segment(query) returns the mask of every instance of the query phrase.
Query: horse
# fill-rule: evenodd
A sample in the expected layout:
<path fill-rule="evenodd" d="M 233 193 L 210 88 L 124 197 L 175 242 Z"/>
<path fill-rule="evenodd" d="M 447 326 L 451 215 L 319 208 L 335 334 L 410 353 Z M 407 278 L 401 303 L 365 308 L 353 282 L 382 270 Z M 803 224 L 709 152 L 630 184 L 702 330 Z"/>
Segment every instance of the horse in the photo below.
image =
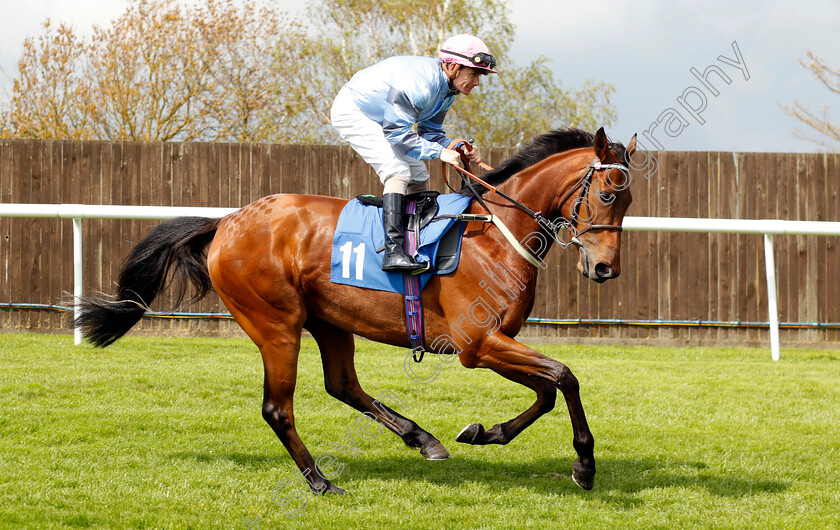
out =
<path fill-rule="evenodd" d="M 113 343 L 139 321 L 157 294 L 175 280 L 179 287 L 176 306 L 184 300 L 188 283 L 194 285 L 196 301 L 214 289 L 239 325 L 258 347 L 264 364 L 263 415 L 315 492 L 345 493 L 318 470 L 315 461 L 296 431 L 293 403 L 302 330 L 308 330 L 320 350 L 327 393 L 387 427 L 428 460 L 445 460 L 450 455 L 438 439 L 409 419 L 368 395 L 360 385 L 354 365 L 354 334 L 396 347 L 408 347 L 403 295 L 330 283 L 330 251 L 337 220 L 347 200 L 321 196 L 280 194 L 264 197 L 220 219 L 189 217 L 170 219 L 153 228 L 131 251 L 121 267 L 115 297 L 83 297 L 77 322 L 87 340 L 99 348 Z M 536 402 L 515 418 L 486 429 L 480 424 L 469 424 L 455 440 L 467 444 L 506 444 L 555 406 L 557 388 L 563 393 L 573 428 L 573 446 L 578 456 L 572 467 L 572 480 L 587 491 L 593 487 L 595 474 L 594 442 L 579 395 L 579 381 L 565 365 L 515 340 L 533 306 L 540 262 L 563 227 L 569 230 L 578 253 L 577 271 L 598 283 L 620 276 L 621 222 L 631 202 L 629 160 L 636 148 L 635 135 L 627 146 L 610 142 L 602 127 L 595 135 L 576 129 L 562 129 L 540 135 L 495 169 L 484 175 L 486 186 L 480 186 L 466 213 L 478 215 L 486 207 L 534 255 L 527 261 L 495 225 L 469 220 L 464 230 L 460 262 L 453 274 L 433 276 L 421 293 L 426 337 L 434 337 L 428 352 L 457 357 L 465 368 L 487 368 L 536 392 Z M 493 277 L 493 287 L 476 279 Z M 496 301 L 491 316 L 486 306 Z"/>

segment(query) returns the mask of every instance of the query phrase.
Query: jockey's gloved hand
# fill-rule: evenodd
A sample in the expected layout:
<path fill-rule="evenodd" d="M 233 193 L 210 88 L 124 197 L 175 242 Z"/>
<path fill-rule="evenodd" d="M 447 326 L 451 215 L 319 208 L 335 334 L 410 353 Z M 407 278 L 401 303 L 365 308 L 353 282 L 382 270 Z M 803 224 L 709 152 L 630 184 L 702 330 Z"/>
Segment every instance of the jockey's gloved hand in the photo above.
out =
<path fill-rule="evenodd" d="M 461 155 L 456 151 L 451 149 L 443 148 L 440 154 L 440 158 L 443 162 L 459 167 L 463 168 L 461 160 Z"/>
<path fill-rule="evenodd" d="M 481 162 L 480 155 L 479 157 L 478 147 L 474 147 L 469 151 L 465 151 L 465 154 L 470 161 L 477 164 Z"/>

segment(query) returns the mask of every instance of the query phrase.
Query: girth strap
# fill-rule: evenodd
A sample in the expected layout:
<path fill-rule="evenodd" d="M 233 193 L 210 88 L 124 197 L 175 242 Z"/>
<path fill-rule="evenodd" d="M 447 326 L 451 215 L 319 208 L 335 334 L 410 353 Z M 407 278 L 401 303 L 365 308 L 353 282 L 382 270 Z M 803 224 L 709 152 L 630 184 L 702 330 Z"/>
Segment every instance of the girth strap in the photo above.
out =
<path fill-rule="evenodd" d="M 424 340 L 424 331 L 420 284 L 419 276 L 404 272 L 403 277 L 404 282 L 407 331 L 410 346 L 414 353 L 414 361 L 421 362 L 425 351 Z M 415 256 L 417 249 L 417 241 L 418 231 L 407 228 L 405 235 L 405 252 L 410 256 Z M 417 200 L 409 200 L 406 205 L 406 214 L 411 215 L 416 214 Z"/>

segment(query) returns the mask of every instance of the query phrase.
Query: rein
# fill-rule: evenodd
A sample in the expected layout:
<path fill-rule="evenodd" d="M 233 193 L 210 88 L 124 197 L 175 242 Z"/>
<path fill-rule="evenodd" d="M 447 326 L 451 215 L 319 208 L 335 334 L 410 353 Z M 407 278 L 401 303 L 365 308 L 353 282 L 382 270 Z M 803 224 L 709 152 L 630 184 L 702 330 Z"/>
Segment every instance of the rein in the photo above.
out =
<path fill-rule="evenodd" d="M 456 148 L 461 155 L 465 168 L 454 166 L 464 177 L 464 183 L 486 211 L 490 214 L 490 210 L 481 196 L 475 189 L 469 179 L 471 179 L 490 190 L 495 192 L 507 200 L 516 207 L 536 220 L 538 225 L 550 231 L 556 241 L 560 229 L 566 227 L 575 234 L 570 241 L 579 247 L 584 246 L 577 236 L 596 229 L 605 230 L 624 231 L 620 225 L 600 224 L 591 224 L 579 233 L 570 221 L 562 218 L 560 223 L 556 226 L 553 222 L 548 222 L 541 212 L 536 212 L 525 205 L 484 181 L 469 170 L 469 162 L 463 151 L 463 147 L 471 147 L 465 140 L 456 139 L 450 145 L 462 142 L 464 146 Z M 580 186 L 580 192 L 575 202 L 572 219 L 579 219 L 579 212 L 584 199 L 588 194 L 594 172 L 598 170 L 616 169 L 628 173 L 630 169 L 620 164 L 603 164 L 596 158 L 590 165 L 587 172 L 562 198 L 560 202 L 561 211 L 563 205 Z M 484 219 L 497 225 L 506 237 L 520 253 L 531 263 L 539 267 L 539 262 L 524 249 L 513 237 L 511 232 L 491 214 L 489 219 Z M 442 175 L 446 184 L 452 189 L 448 179 L 446 162 L 442 162 Z M 487 170 L 493 170 L 489 165 L 479 162 L 478 165 Z"/>

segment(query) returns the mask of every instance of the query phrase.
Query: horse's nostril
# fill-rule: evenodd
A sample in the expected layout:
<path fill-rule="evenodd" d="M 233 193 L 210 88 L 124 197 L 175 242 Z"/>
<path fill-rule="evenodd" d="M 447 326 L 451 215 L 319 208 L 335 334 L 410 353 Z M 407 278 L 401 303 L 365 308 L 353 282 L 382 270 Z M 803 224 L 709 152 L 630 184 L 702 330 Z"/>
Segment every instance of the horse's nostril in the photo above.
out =
<path fill-rule="evenodd" d="M 595 268 L 595 271 L 598 278 L 604 278 L 604 279 L 613 277 L 614 273 L 612 267 L 604 263 L 598 263 Z"/>

